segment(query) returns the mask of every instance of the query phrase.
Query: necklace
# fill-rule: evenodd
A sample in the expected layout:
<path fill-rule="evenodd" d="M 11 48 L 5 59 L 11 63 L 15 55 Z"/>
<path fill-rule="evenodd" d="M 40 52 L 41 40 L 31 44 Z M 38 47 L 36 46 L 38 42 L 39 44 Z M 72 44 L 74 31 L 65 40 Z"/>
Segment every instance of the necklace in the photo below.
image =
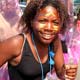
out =
<path fill-rule="evenodd" d="M 44 80 L 44 72 L 42 63 L 38 52 L 37 48 L 35 44 L 34 37 L 33 33 L 32 36 L 32 40 L 34 44 L 34 46 L 38 59 L 38 60 L 40 64 L 42 75 L 42 80 Z M 54 65 L 54 61 L 53 58 L 55 54 L 54 53 L 52 49 L 52 45 L 48 47 L 49 53 L 49 58 L 50 70 L 51 73 L 51 66 Z"/>

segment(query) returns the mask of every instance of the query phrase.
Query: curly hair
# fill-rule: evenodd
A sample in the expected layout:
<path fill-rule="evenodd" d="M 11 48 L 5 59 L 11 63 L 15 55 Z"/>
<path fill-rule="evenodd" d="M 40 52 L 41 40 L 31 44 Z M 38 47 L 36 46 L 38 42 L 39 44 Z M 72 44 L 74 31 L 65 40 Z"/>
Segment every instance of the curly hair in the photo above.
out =
<path fill-rule="evenodd" d="M 56 8 L 59 13 L 61 24 L 62 24 L 61 31 L 64 31 L 66 29 L 68 21 L 69 21 L 69 18 L 67 9 L 63 3 L 59 0 L 31 0 L 30 2 L 26 7 L 20 20 L 19 25 L 20 26 L 24 27 L 23 28 L 23 32 L 25 28 L 26 30 L 24 31 L 28 31 L 26 32 L 31 31 L 32 31 L 31 24 L 31 22 L 35 17 L 39 10 L 44 8 L 49 5 L 55 8 Z"/>

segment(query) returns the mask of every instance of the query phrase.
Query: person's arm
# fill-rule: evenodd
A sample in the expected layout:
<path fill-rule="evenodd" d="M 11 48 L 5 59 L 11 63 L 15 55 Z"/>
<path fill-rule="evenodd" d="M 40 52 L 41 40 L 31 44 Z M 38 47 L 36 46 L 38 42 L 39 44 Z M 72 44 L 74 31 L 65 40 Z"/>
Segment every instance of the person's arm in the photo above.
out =
<path fill-rule="evenodd" d="M 75 79 L 77 70 L 77 65 L 65 65 L 64 62 L 64 58 L 62 48 L 61 41 L 57 38 L 54 43 L 54 47 L 55 55 L 54 59 L 55 61 L 55 69 L 58 77 L 62 80 L 68 79 L 73 80 Z"/>
<path fill-rule="evenodd" d="M 54 48 L 55 54 L 54 58 L 55 62 L 55 69 L 58 77 L 62 79 L 60 80 L 64 80 L 65 71 L 64 64 L 64 62 L 63 52 L 62 48 L 61 41 L 58 37 L 54 42 Z"/>
<path fill-rule="evenodd" d="M 6 62 L 18 56 L 20 53 L 22 47 L 23 41 L 23 37 L 21 36 L 17 36 L 13 37 L 9 39 L 5 40 L 1 42 L 0 43 L 0 67 Z"/>

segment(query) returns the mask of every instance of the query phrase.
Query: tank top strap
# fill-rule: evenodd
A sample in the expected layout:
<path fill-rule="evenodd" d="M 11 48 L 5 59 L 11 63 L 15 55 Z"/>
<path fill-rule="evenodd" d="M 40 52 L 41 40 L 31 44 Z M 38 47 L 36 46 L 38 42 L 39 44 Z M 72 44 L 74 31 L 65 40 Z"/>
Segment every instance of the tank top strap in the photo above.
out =
<path fill-rule="evenodd" d="M 24 40 L 23 43 L 21 50 L 21 54 L 23 52 L 24 44 L 25 46 L 26 37 L 25 33 L 21 33 L 18 35 L 22 35 Z"/>

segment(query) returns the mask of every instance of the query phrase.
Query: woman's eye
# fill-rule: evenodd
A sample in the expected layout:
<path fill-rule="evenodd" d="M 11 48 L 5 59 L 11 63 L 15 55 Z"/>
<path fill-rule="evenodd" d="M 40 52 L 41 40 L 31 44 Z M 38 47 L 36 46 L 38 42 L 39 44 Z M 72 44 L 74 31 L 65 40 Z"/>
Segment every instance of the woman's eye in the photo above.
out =
<path fill-rule="evenodd" d="M 48 21 L 46 20 L 39 20 L 40 23 L 44 23 Z"/>
<path fill-rule="evenodd" d="M 54 21 L 52 22 L 56 25 L 57 25 L 61 24 L 57 21 Z"/>

